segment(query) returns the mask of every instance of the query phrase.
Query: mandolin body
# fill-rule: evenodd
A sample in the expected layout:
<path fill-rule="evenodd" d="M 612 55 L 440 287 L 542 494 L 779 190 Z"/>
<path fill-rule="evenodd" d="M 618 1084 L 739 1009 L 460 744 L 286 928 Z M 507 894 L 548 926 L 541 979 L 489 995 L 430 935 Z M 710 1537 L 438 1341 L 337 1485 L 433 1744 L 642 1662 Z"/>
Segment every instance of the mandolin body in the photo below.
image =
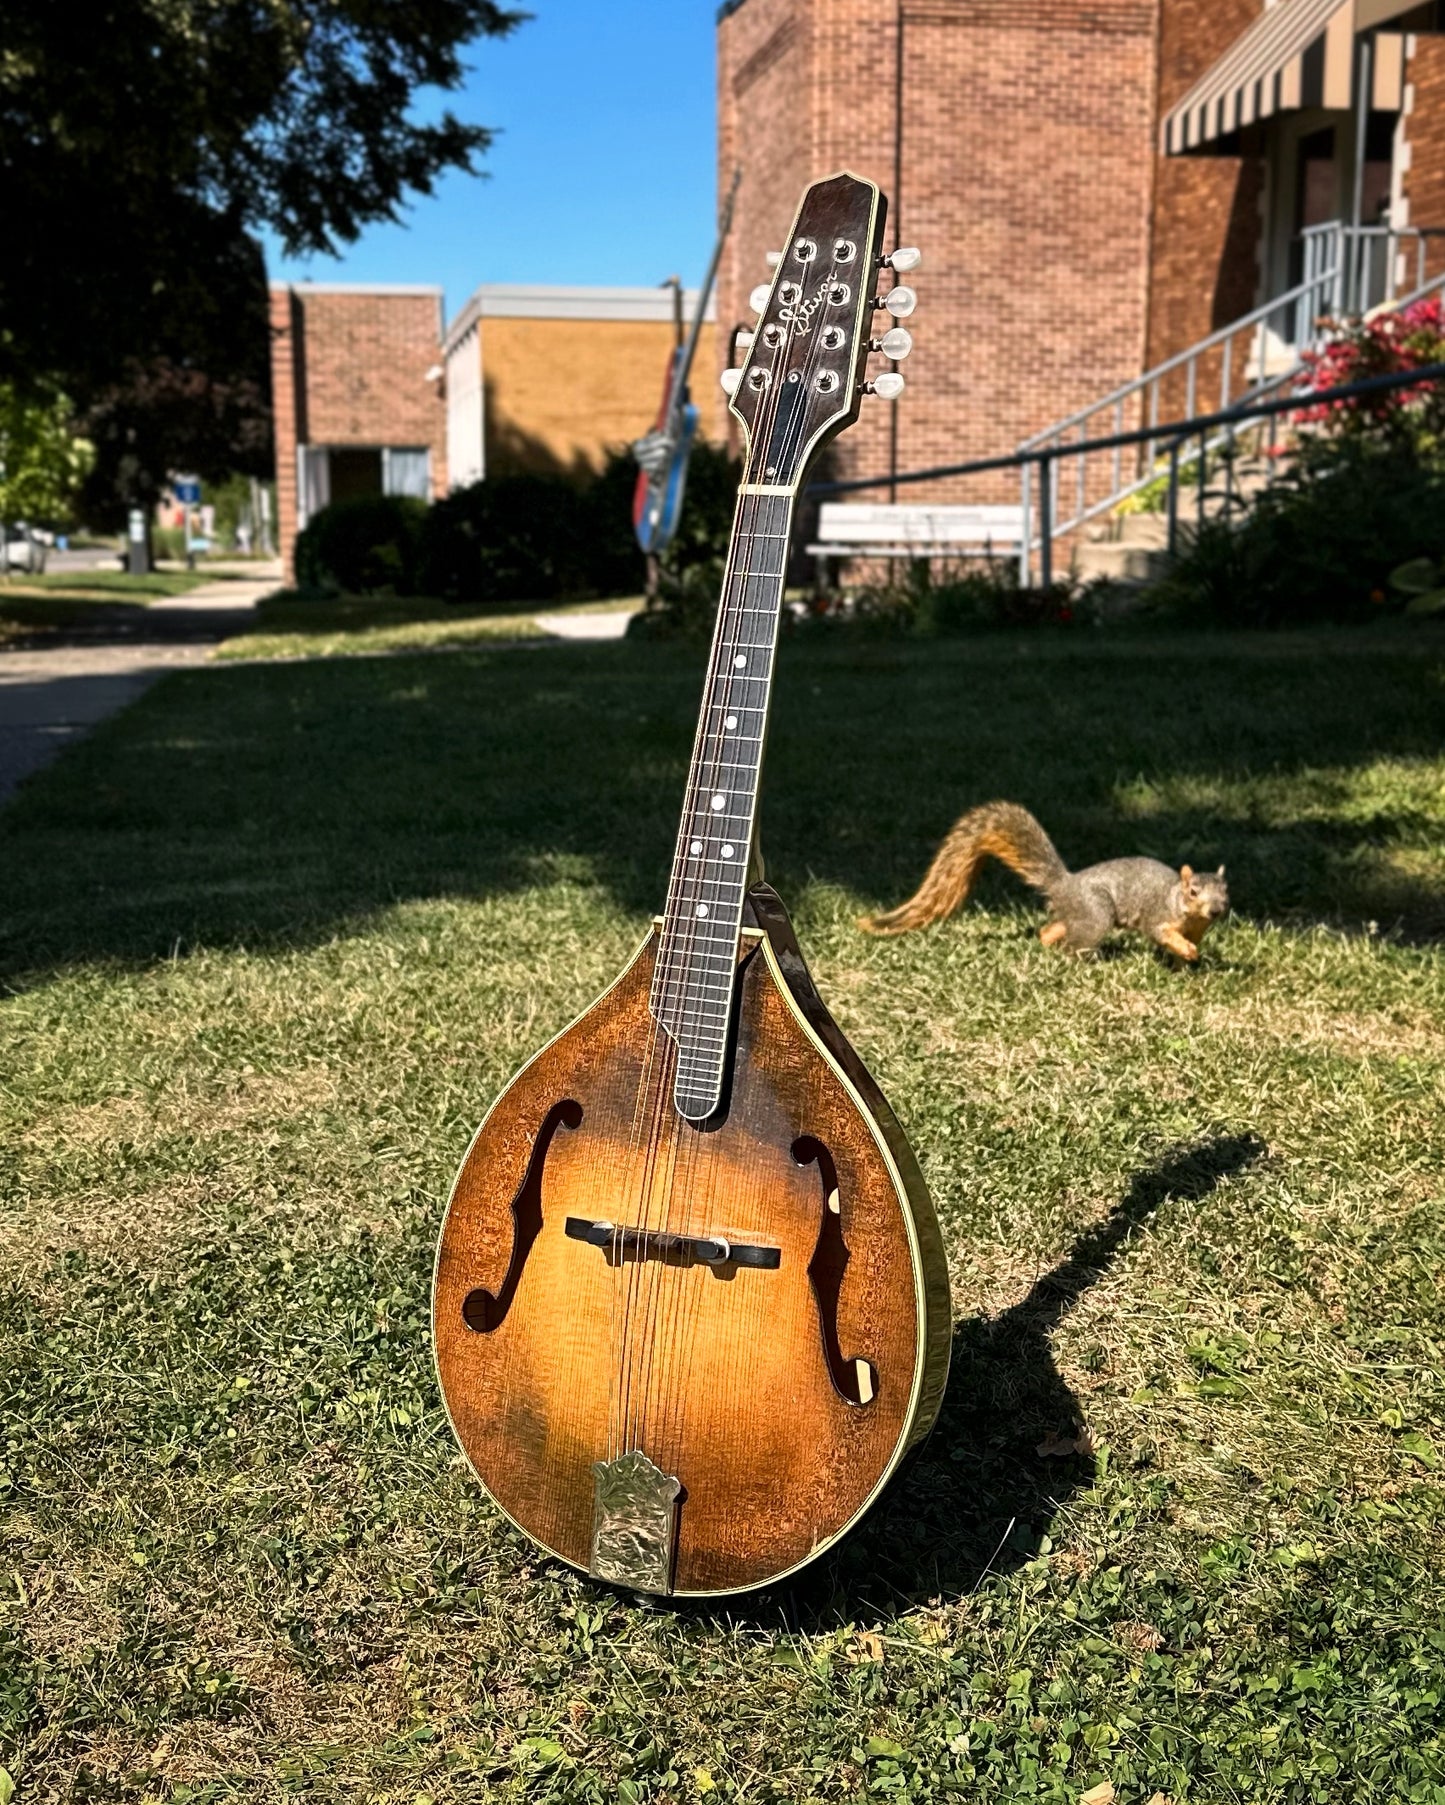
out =
<path fill-rule="evenodd" d="M 816 996 L 777 896 L 756 886 L 739 950 L 733 1040 L 722 1108 L 699 1126 L 672 1107 L 673 1046 L 648 1009 L 659 942 L 655 930 L 610 990 L 524 1067 L 492 1107 L 466 1154 L 447 1209 L 436 1265 L 434 1340 L 441 1388 L 461 1447 L 494 1501 L 534 1541 L 582 1570 L 647 1591 L 709 1596 L 758 1587 L 800 1568 L 853 1526 L 936 1416 L 946 1378 L 950 1328 L 946 1270 L 936 1221 L 915 1161 L 884 1100 Z"/>

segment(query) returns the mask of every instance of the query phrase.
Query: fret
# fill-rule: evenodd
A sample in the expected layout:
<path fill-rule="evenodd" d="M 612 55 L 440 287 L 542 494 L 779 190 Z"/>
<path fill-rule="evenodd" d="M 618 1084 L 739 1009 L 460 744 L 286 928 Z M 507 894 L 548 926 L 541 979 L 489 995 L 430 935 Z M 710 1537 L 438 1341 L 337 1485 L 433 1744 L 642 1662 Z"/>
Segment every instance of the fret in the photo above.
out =
<path fill-rule="evenodd" d="M 718 1096 L 729 1031 L 767 712 L 771 690 L 793 506 L 792 494 L 740 494 L 692 758 L 653 982 L 652 1013 L 679 1046 L 675 1094 L 694 1114 Z M 725 860 L 718 849 L 725 841 L 734 844 L 734 856 Z"/>

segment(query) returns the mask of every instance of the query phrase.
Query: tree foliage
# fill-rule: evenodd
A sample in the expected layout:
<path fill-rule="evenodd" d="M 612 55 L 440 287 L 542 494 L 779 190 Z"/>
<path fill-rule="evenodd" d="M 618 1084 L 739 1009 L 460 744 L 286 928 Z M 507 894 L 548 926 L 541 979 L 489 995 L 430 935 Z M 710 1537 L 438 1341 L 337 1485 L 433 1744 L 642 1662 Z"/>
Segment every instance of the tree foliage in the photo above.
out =
<path fill-rule="evenodd" d="M 95 458 L 92 446 L 75 432 L 71 406 L 60 392 L 21 392 L 13 383 L 0 383 L 0 522 L 50 523 L 64 520 Z"/>
<path fill-rule="evenodd" d="M 505 34 L 523 17 L 487 0 L 94 0 L 83 20 L 72 5 L 7 5 L 0 54 L 0 192 L 4 193 L 5 256 L 0 261 L 0 376 L 25 384 L 41 372 L 57 376 L 85 407 L 128 384 L 163 382 L 164 367 L 204 371 L 212 382 L 268 385 L 264 273 L 254 234 L 269 228 L 289 254 L 335 251 L 371 222 L 397 217 L 408 194 L 427 192 L 444 169 L 470 169 L 489 141 L 489 132 L 444 110 L 435 119 L 415 116 L 419 97 L 461 84 L 465 44 L 479 36 Z"/>

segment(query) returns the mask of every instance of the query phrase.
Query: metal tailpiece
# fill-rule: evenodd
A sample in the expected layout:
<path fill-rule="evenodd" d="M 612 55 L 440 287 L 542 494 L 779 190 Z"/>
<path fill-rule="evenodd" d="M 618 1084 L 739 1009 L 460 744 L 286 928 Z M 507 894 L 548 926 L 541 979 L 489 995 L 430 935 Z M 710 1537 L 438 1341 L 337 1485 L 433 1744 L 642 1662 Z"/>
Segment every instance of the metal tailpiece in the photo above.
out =
<path fill-rule="evenodd" d="M 656 1595 L 671 1592 L 676 1539 L 677 1501 L 682 1489 L 679 1479 L 664 1473 L 640 1450 L 631 1450 L 608 1462 L 594 1462 L 595 1488 L 593 1541 L 589 1570 L 594 1577 Z"/>

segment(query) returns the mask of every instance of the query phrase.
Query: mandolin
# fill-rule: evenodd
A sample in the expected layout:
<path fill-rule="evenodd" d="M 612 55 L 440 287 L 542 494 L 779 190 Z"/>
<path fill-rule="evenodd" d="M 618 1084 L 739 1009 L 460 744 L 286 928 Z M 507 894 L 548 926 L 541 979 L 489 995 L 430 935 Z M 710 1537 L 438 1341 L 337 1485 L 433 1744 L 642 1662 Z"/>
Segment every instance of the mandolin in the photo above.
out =
<path fill-rule="evenodd" d="M 744 466 L 665 910 L 629 965 L 599 1000 L 528 1062 L 490 1109 L 461 1163 L 441 1232 L 434 1291 L 434 1338 L 440 1385 L 460 1445 L 494 1502 L 537 1544 L 594 1577 L 649 1593 L 716 1596 L 769 1584 L 813 1560 L 856 1524 L 936 1418 L 949 1364 L 950 1314 L 941 1236 L 917 1163 L 877 1087 L 821 1004 L 778 896 L 762 882 L 754 844 L 759 782 L 794 509 L 809 464 L 825 441 L 857 418 L 864 393 L 897 393 L 897 374 L 865 380 L 870 351 L 904 352 L 898 331 L 874 340 L 874 313 L 912 311 L 911 290 L 878 291 L 885 203 L 876 185 L 844 172 L 807 189 L 739 371 L 723 376 L 744 440 Z"/>

